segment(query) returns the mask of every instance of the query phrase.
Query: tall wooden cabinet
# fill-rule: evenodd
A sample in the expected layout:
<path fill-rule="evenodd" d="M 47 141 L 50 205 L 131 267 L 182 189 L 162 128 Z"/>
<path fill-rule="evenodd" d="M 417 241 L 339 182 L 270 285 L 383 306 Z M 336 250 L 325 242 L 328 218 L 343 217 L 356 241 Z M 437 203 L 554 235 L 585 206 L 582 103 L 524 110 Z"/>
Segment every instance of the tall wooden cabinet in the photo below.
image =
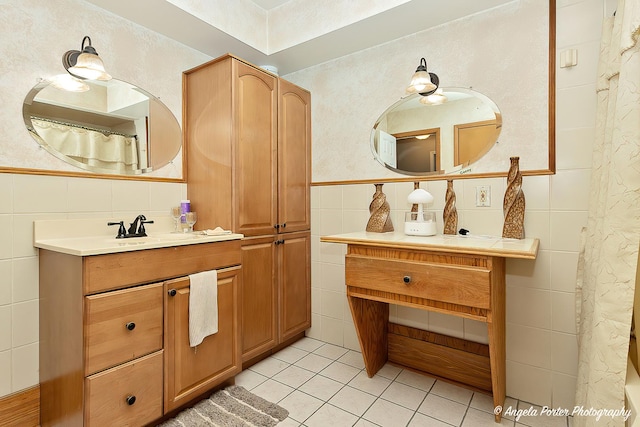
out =
<path fill-rule="evenodd" d="M 198 226 L 205 229 L 219 227 L 246 235 L 242 242 L 242 284 L 239 296 L 242 360 L 246 361 L 261 354 L 311 326 L 310 294 L 310 213 L 311 137 L 310 92 L 231 55 L 225 55 L 184 73 L 184 125 L 188 163 L 188 195 L 193 209 L 198 212 Z"/>

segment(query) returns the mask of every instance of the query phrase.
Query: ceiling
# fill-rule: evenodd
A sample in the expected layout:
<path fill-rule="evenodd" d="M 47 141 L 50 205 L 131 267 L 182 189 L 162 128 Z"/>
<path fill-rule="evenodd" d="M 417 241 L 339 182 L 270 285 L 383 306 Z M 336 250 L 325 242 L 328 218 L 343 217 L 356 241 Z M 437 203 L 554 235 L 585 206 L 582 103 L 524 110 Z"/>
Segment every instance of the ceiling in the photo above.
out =
<path fill-rule="evenodd" d="M 195 16 L 177 5 L 183 1 L 187 6 L 188 0 L 85 0 L 95 5 L 173 39 L 213 57 L 229 52 L 257 65 L 271 65 L 279 68 L 279 74 L 283 75 L 328 61 L 476 13 L 518 0 L 411 0 L 387 2 L 396 6 L 380 10 L 384 2 L 349 0 L 345 3 L 336 2 L 342 9 L 336 8 L 332 19 L 333 2 L 320 2 L 316 0 L 250 0 L 264 10 L 264 29 L 266 34 L 278 32 L 281 28 L 274 29 L 269 27 L 269 13 L 286 13 L 290 10 L 299 10 L 302 5 L 305 13 L 325 17 L 321 25 L 329 29 L 323 33 L 296 34 L 298 42 L 275 52 L 257 48 L 244 40 L 241 33 L 231 34 L 220 29 L 215 23 L 207 22 L 208 17 Z M 233 16 L 224 16 L 225 19 L 243 19 L 244 9 L 249 1 L 227 0 L 218 0 L 217 4 L 239 12 Z M 351 23 L 331 28 L 331 22 L 345 22 L 344 11 L 345 5 L 360 14 Z M 362 15 L 362 8 L 374 3 L 379 8 L 369 16 Z M 291 15 L 278 22 L 294 22 L 298 17 Z M 218 11 L 208 9 L 212 17 Z"/>

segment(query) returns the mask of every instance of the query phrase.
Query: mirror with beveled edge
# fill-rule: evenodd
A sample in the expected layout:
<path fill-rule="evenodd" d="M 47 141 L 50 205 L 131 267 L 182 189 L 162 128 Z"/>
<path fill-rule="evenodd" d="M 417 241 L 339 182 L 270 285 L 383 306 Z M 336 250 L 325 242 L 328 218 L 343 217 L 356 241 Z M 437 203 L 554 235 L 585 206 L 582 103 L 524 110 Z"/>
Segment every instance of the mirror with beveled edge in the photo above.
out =
<path fill-rule="evenodd" d="M 496 104 L 486 96 L 474 90 L 465 88 L 443 88 L 432 96 L 424 97 L 419 94 L 414 94 L 403 98 L 391 106 L 378 118 L 371 132 L 371 148 L 376 159 L 386 167 L 399 173 L 410 175 L 435 175 L 456 172 L 478 160 L 498 141 L 502 125 L 502 117 Z"/>
<path fill-rule="evenodd" d="M 38 82 L 27 95 L 23 104 L 23 118 L 30 135 L 49 153 L 82 170 L 98 174 L 128 176 L 145 176 L 173 162 L 181 162 L 179 155 L 182 145 L 181 127 L 174 115 L 160 100 L 141 88 L 116 79 L 108 81 L 84 81 L 89 89 L 81 92 L 68 90 L 48 81 Z"/>

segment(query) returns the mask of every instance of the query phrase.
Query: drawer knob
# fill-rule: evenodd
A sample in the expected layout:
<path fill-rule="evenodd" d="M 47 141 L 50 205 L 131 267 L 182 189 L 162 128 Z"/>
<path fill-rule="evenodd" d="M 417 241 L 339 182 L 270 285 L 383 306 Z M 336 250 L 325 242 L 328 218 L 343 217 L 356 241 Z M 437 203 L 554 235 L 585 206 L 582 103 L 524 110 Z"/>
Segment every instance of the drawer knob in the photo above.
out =
<path fill-rule="evenodd" d="M 175 296 L 177 292 L 176 289 L 172 289 L 168 291 L 168 295 L 171 296 Z"/>
<path fill-rule="evenodd" d="M 134 330 L 136 326 L 134 322 L 129 322 L 125 325 L 126 327 L 129 331 L 130 331 Z"/>
<path fill-rule="evenodd" d="M 135 395 L 130 395 L 126 397 L 126 403 L 131 406 L 132 405 L 136 402 L 136 398 Z"/>
<path fill-rule="evenodd" d="M 403 279 L 404 283 L 406 284 L 410 283 L 411 279 L 411 277 L 409 276 L 404 276 Z"/>

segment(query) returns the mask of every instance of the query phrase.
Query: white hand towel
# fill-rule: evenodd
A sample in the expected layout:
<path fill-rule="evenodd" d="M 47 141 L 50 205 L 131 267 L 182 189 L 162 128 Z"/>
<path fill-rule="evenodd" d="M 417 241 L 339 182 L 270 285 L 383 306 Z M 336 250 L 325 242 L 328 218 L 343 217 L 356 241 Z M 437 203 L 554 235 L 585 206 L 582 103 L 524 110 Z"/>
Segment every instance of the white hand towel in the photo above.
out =
<path fill-rule="evenodd" d="M 190 281 L 189 308 L 189 338 L 191 347 L 195 347 L 201 343 L 205 337 L 217 333 L 218 329 L 217 277 L 217 270 L 208 271 L 189 275 Z"/>

